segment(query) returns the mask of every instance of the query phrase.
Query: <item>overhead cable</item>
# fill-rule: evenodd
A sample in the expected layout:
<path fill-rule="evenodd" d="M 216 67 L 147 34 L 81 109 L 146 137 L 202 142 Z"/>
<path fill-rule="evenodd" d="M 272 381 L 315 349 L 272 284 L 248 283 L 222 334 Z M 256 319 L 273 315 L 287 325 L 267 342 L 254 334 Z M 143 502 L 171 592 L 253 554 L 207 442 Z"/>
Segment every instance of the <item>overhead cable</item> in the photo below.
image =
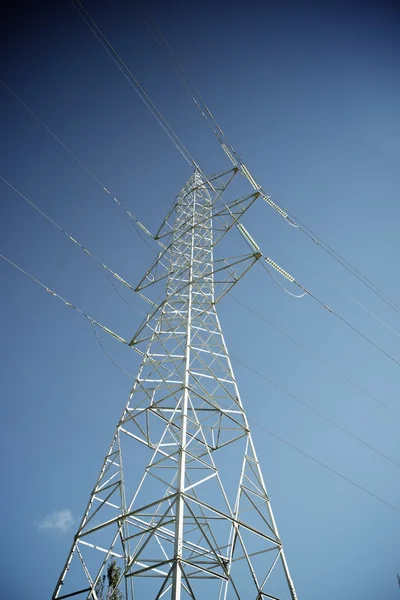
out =
<path fill-rule="evenodd" d="M 321 238 L 305 225 L 296 217 L 293 216 L 299 224 L 299 228 L 318 246 L 320 247 L 337 262 L 361 282 L 365 286 L 395 311 L 400 314 L 400 306 L 384 292 L 362 273 Z"/>
<path fill-rule="evenodd" d="M 227 138 L 196 87 L 147 9 L 141 0 L 137 0 L 142 10 L 138 8 L 136 1 L 131 0 L 144 22 L 176 73 L 196 106 L 211 128 L 232 164 L 239 167 L 242 173 L 248 180 L 254 189 L 258 191 L 265 201 L 290 225 L 301 230 L 309 239 L 323 250 L 371 291 L 400 315 L 400 306 L 360 271 L 342 256 L 331 246 L 309 228 L 296 216 L 273 199 L 257 182 L 240 156 Z"/>
<path fill-rule="evenodd" d="M 97 333 L 95 326 L 91 322 L 92 329 L 95 337 L 100 347 L 104 353 L 112 363 L 115 366 L 121 371 L 125 374 L 134 379 L 135 379 L 136 376 L 129 372 L 125 370 L 122 366 L 118 364 L 105 348 L 100 339 Z"/>
<path fill-rule="evenodd" d="M 143 102 L 148 108 L 187 162 L 195 168 L 198 166 L 182 142 L 176 134 L 135 77 L 112 45 L 97 25 L 91 16 L 79 0 L 70 0 L 73 5 L 81 17 L 98 40 Z"/>
<path fill-rule="evenodd" d="M 285 243 L 285 247 L 286 246 L 304 261 L 311 265 L 313 269 L 317 271 L 328 281 L 334 286 L 339 289 L 341 293 L 347 296 L 350 300 L 356 304 L 361 308 L 382 325 L 390 331 L 395 335 L 400 338 L 400 333 L 366 306 L 345 289 L 340 285 L 330 276 L 326 272 L 326 271 L 318 267 L 301 253 L 291 245 Z"/>
<path fill-rule="evenodd" d="M 276 280 L 271 273 L 266 265 L 266 262 L 285 277 L 292 283 L 299 287 L 304 292 L 314 300 L 323 308 L 333 315 L 344 324 L 384 355 L 397 365 L 400 366 L 400 361 L 398 360 L 380 346 L 370 338 L 358 329 L 336 311 L 326 304 L 320 299 L 301 284 L 293 277 L 281 268 L 273 261 L 267 257 L 264 257 L 265 261 L 261 261 L 261 265 L 265 269 L 269 276 Z"/>
<path fill-rule="evenodd" d="M 334 469 L 325 463 L 302 450 L 282 437 L 274 433 L 258 423 L 258 422 L 248 419 L 249 423 L 250 422 L 268 434 L 291 448 L 302 455 L 321 466 L 330 472 L 334 474 L 375 499 L 394 510 L 400 513 L 400 508 L 392 504 L 359 484 L 352 479 L 344 475 L 335 469 Z"/>
<path fill-rule="evenodd" d="M 109 274 L 106 270 L 105 272 L 107 278 L 110 284 L 119 297 L 123 300 L 126 305 L 139 314 L 144 317 L 147 316 L 129 302 L 126 299 L 120 292 L 117 287 L 116 287 Z"/>
<path fill-rule="evenodd" d="M 249 370 L 260 377 L 274 387 L 282 392 L 287 396 L 291 398 L 318 416 L 361 444 L 368 448 L 389 462 L 390 462 L 400 468 L 400 463 L 399 463 L 381 451 L 344 427 L 312 406 L 294 394 L 290 392 L 268 377 L 262 374 L 236 357 L 232 356 L 232 358 Z"/>
<path fill-rule="evenodd" d="M 217 191 L 212 183 L 206 176 L 172 128 L 168 123 L 144 89 L 129 69 L 125 63 L 79 0 L 70 0 L 82 18 L 122 73 L 164 130 L 185 159 L 203 178 L 208 184 L 220 200 L 222 195 Z M 230 214 L 239 232 L 247 244 L 253 249 L 251 237 L 245 228 L 238 220 L 223 200 L 221 200 Z"/>
<path fill-rule="evenodd" d="M 211 128 L 223 147 L 229 158 L 234 166 L 240 166 L 243 162 L 231 145 L 197 89 L 169 44 L 151 16 L 144 3 L 139 0 L 141 10 L 135 1 L 131 0 L 131 2 L 143 20 L 153 37 L 168 60 L 194 102 L 203 117 Z M 150 26 L 146 19 L 146 18 L 150 21 Z"/>
<path fill-rule="evenodd" d="M 204 100 L 190 78 L 182 65 L 148 11 L 144 4 L 139 0 L 141 7 L 151 24 L 151 27 L 133 0 L 131 1 L 140 15 L 162 51 L 168 59 L 205 119 L 209 122 L 208 117 L 213 121 L 216 129 L 212 128 L 221 143 L 229 146 L 236 159 L 232 161 L 234 165 L 242 167 L 242 171 L 252 184 L 255 189 L 261 191 L 261 187 L 257 184 L 240 157 L 228 140 L 207 106 Z M 299 226 L 294 223 L 288 223 L 296 226 L 304 228 L 304 232 L 318 245 L 325 244 L 328 249 L 330 254 L 335 258 L 334 254 L 357 272 L 358 278 L 362 277 L 366 278 L 339 255 L 320 238 L 299 221 Z M 250 247 L 258 251 L 257 246 L 243 225 L 234 218 L 235 224 L 242 236 Z M 355 302 L 395 334 L 399 335 L 396 331 L 356 299 L 349 295 L 351 299 Z M 282 216 L 287 217 L 291 214 L 285 209 L 268 197 L 268 203 Z M 285 288 L 274 278 L 276 282 L 286 293 L 295 297 L 301 298 L 307 293 L 305 292 L 299 296 L 294 295 Z M 367 283 L 375 288 L 374 292 L 379 294 L 380 290 L 367 279 Z M 203 106 L 203 112 L 193 93 L 197 96 Z M 192 158 L 194 166 L 201 172 L 201 171 Z M 396 306 L 392 303 L 391 307 L 396 310 Z M 156 30 L 157 35 L 154 34 L 152 27 Z M 290 215 L 295 219 L 298 220 L 294 215 Z M 311 237 L 318 238 L 319 242 Z"/>
<path fill-rule="evenodd" d="M 66 152 L 74 159 L 107 194 L 126 214 L 129 218 L 135 230 L 144 243 L 153 251 L 155 251 L 141 234 L 141 230 L 149 237 L 153 239 L 153 235 L 112 193 L 78 157 L 75 153 L 70 150 L 66 145 L 33 111 L 5 82 L 0 79 L 0 82 L 36 120 L 53 138 L 57 143 L 61 145 Z"/>
<path fill-rule="evenodd" d="M 194 103 L 207 123 L 222 144 L 225 136 L 221 129 L 209 110 L 202 97 L 169 44 L 155 22 L 144 4 L 141 0 L 137 4 L 134 0 L 130 0 L 132 4 L 142 19 L 152 36 L 172 67 L 186 89 Z M 239 164 L 231 160 L 235 166 Z M 212 123 L 213 121 L 215 125 L 215 130 Z M 196 95 L 200 102 L 196 100 Z M 150 20 L 150 26 L 148 22 Z"/>
<path fill-rule="evenodd" d="M 68 301 L 63 297 L 48 287 L 38 279 L 19 266 L 4 255 L 0 253 L 0 258 L 9 264 L 17 270 L 32 280 L 52 296 L 58 299 L 67 307 L 72 309 L 84 317 L 93 325 L 94 325 L 121 343 L 129 347 L 130 347 L 142 356 L 147 358 L 149 360 L 153 360 L 136 347 L 130 346 L 129 342 L 90 316 L 85 312 Z"/>
<path fill-rule="evenodd" d="M 144 243 L 154 252 L 155 251 L 141 234 L 141 231 L 154 240 L 156 239 L 151 232 L 129 211 L 87 167 L 52 131 L 19 97 L 7 84 L 0 80 L 4 86 L 21 104 L 44 128 L 74 159 L 103 189 L 117 205 L 121 207 L 130 219 L 137 233 Z M 221 197 L 221 193 L 217 191 L 212 183 L 193 159 L 191 159 L 194 167 L 202 176 L 205 182 L 209 184 L 211 188 L 230 213 L 241 235 L 249 246 L 252 247 L 251 243 L 249 240 L 249 235 L 242 224 L 240 224 Z M 162 247 L 165 248 L 160 240 L 155 241 Z M 95 36 L 101 41 L 97 35 Z M 92 29 L 89 24 L 89 28 Z"/>
<path fill-rule="evenodd" d="M 373 395 L 340 371 L 324 360 L 321 357 L 314 353 L 295 339 L 278 327 L 248 305 L 229 292 L 228 295 L 254 315 L 262 321 L 278 332 L 312 357 L 331 370 L 360 391 L 389 412 L 400 418 L 400 413 L 396 411 Z"/>
<path fill-rule="evenodd" d="M 302 294 L 298 295 L 293 293 L 288 290 L 279 282 L 277 278 L 273 276 L 271 272 L 267 269 L 268 272 L 271 277 L 284 292 L 292 297 L 299 299 L 300 299 L 307 295 L 307 292 L 303 292 Z M 267 256 L 266 261 L 269 262 L 273 262 L 274 266 L 274 267 L 280 274 L 285 276 L 281 268 L 272 261 Z M 289 280 L 293 283 L 295 281 L 293 280 Z"/>
<path fill-rule="evenodd" d="M 0 179 L 23 199 L 38 212 L 60 231 L 71 241 L 76 245 L 87 255 L 96 261 L 104 270 L 130 290 L 135 292 L 135 288 L 127 282 L 124 279 L 111 269 L 78 241 L 74 238 L 62 227 L 16 188 L 7 180 L 0 175 Z"/>

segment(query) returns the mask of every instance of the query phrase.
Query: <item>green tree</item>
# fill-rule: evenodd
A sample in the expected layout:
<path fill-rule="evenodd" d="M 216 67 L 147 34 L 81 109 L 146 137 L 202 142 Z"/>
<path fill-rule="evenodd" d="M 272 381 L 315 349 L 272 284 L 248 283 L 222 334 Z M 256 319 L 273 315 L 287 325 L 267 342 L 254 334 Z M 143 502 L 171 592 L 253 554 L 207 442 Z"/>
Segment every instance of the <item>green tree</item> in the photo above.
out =
<path fill-rule="evenodd" d="M 97 595 L 98 600 L 104 600 L 104 589 L 105 579 L 105 575 L 101 576 L 95 587 L 96 597 Z"/>
<path fill-rule="evenodd" d="M 123 600 L 123 594 L 119 591 L 118 586 L 118 582 L 120 578 L 121 571 L 121 567 L 117 565 L 114 557 L 110 562 L 107 568 L 107 577 L 108 585 L 107 600 Z"/>
<path fill-rule="evenodd" d="M 123 594 L 119 591 L 118 586 L 118 582 L 120 577 L 121 571 L 121 567 L 118 566 L 114 558 L 112 558 L 109 563 L 107 567 L 107 575 L 104 575 L 100 578 L 95 587 L 95 590 L 98 600 L 123 600 Z M 107 591 L 105 588 L 106 580 L 107 578 Z"/>

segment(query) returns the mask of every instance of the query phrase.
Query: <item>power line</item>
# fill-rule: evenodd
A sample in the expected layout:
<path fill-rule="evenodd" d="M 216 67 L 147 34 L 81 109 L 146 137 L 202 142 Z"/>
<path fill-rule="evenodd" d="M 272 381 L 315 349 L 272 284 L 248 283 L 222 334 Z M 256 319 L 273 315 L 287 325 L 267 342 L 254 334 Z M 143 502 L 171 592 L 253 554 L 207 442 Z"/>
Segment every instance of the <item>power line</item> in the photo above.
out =
<path fill-rule="evenodd" d="M 219 135 L 225 137 L 218 124 L 212 116 L 209 110 L 199 92 L 191 80 L 184 68 L 159 28 L 151 16 L 144 3 L 139 0 L 142 11 L 147 15 L 144 16 L 139 8 L 138 4 L 131 0 L 130 1 L 140 16 L 162 52 L 167 59 L 189 94 L 191 98 L 205 120 L 220 141 Z M 206 114 L 210 115 L 216 126 L 215 130 Z M 195 96 L 199 97 L 201 102 L 205 108 L 206 112 L 202 109 Z M 152 26 L 149 25 L 146 18 L 150 21 Z"/>
<path fill-rule="evenodd" d="M 79 1 L 80 0 L 70 0 L 74 5 L 78 5 L 83 12 L 83 14 L 79 11 L 81 15 L 87 23 L 90 28 L 105 48 L 111 55 L 114 61 L 126 76 L 125 70 L 128 73 L 137 92 L 137 87 L 142 94 L 144 94 L 146 101 L 145 103 L 149 105 L 150 110 L 154 109 L 161 119 L 165 121 L 161 114 L 144 91 L 144 90 L 137 81 L 101 31 Z M 314 295 L 309 292 L 304 286 L 293 280 L 303 291 L 311 296 L 316 301 L 359 335 L 366 341 L 371 344 L 388 358 L 400 366 L 400 362 L 388 353 L 372 340 L 352 325 L 345 319 L 326 305 Z M 245 240 L 249 243 L 248 238 L 251 236 L 239 229 Z M 190 159 L 195 168 L 202 172 L 197 165 L 189 154 Z M 180 142 L 176 135 L 167 123 L 169 129 L 171 130 L 176 139 Z M 264 263 L 263 262 L 264 269 L 272 276 Z M 254 184 L 255 188 L 261 190 L 260 186 Z M 216 122 L 206 106 L 209 115 Z M 167 43 L 169 51 L 173 54 L 171 49 Z M 245 168 L 245 172 L 249 173 L 247 168 Z M 181 70 L 184 68 L 179 63 Z M 238 160 L 241 161 L 240 157 L 237 155 Z M 235 219 L 235 225 L 240 225 L 238 224 Z M 243 163 L 241 166 L 245 167 Z M 186 76 L 188 75 L 183 71 Z"/>
<path fill-rule="evenodd" d="M 110 284 L 117 294 L 124 302 L 126 305 L 139 314 L 144 317 L 147 316 L 129 302 L 126 299 L 120 292 L 110 277 L 109 273 L 105 270 L 106 276 Z"/>
<path fill-rule="evenodd" d="M 202 176 L 216 195 L 222 202 L 230 214 L 236 227 L 242 237 L 252 250 L 254 250 L 254 245 L 251 237 L 243 225 L 238 220 L 229 208 L 221 198 L 221 193 L 217 191 L 211 181 L 203 172 L 184 145 L 145 91 L 141 85 L 94 21 L 88 12 L 78 0 L 70 0 L 76 10 L 128 81 L 133 88 L 168 135 L 189 164 L 193 166 Z M 148 236 L 154 239 L 154 237 L 145 226 L 132 215 L 122 204 L 78 158 L 66 146 L 35 114 L 1 79 L 0 81 L 38 121 L 70 154 L 94 179 L 103 189 L 126 213 L 130 218 L 135 226 L 136 231 L 144 242 L 148 246 L 154 251 L 140 233 L 138 227 L 144 231 Z"/>
<path fill-rule="evenodd" d="M 104 185 L 84 164 L 50 129 L 19 97 L 14 91 L 1 80 L 0 81 L 21 104 L 45 129 L 87 172 L 102 188 L 110 197 L 113 201 L 121 207 L 130 219 L 137 233 L 142 240 L 151 250 L 154 254 L 156 252 L 141 234 L 141 230 L 149 237 L 154 240 L 155 238 L 147 228 L 111 193 Z M 221 192 L 217 191 L 209 178 L 203 172 L 194 160 L 195 159 L 191 159 L 195 168 L 202 176 L 216 195 L 223 203 L 232 217 L 239 232 L 248 245 L 252 247 L 249 241 L 249 236 L 242 224 L 239 225 L 237 220 L 225 203 L 221 200 Z M 100 41 L 102 41 L 90 25 L 90 23 L 86 23 Z M 164 245 L 158 241 L 158 245 Z M 73 4 L 75 0 L 70 0 Z M 91 19 L 96 27 L 98 29 L 93 20 Z"/>
<path fill-rule="evenodd" d="M 53 295 L 57 297 L 62 300 L 68 306 L 75 309 L 89 319 L 92 326 L 94 325 L 98 326 L 118 339 L 124 343 L 128 343 L 127 342 L 109 330 L 75 307 L 61 297 L 50 290 L 36 279 L 31 276 L 26 272 L 21 269 L 16 265 L 7 259 L 2 255 L 0 255 L 2 258 L 14 266 L 33 279 L 42 286 Z M 74 242 L 78 244 L 84 251 L 90 255 L 96 260 L 109 272 L 120 280 L 122 279 L 114 273 L 93 255 L 89 253 L 86 249 L 67 233 L 57 224 L 25 197 L 12 186 L 8 182 L 2 178 L 8 185 L 18 193 L 37 210 L 41 213 L 64 233 Z M 397 463 L 368 444 L 355 436 L 337 424 L 303 402 L 288 392 L 284 391 L 309 408 L 327 420 L 347 433 L 362 443 L 363 443 L 389 460 L 398 466 L 398 463 Z M 388 354 L 368 338 L 361 333 L 349 323 L 337 314 L 337 313 L 333 313 L 340 319 L 365 339 L 371 343 L 382 352 L 387 356 L 393 360 L 398 364 L 400 364 Z M 307 293 L 321 304 L 331 312 L 334 312 L 321 302 L 319 299 L 314 296 L 307 290 L 301 286 L 300 286 Z M 94 23 L 86 11 L 78 1 L 77 3 L 82 9 L 89 18 L 91 22 L 95 25 Z M 121 61 L 122 65 L 126 68 L 125 64 Z M 110 49 L 115 52 L 110 44 Z M 120 56 L 116 55 L 120 61 Z M 98 30 L 101 36 L 103 37 L 100 31 Z M 133 288 L 127 284 L 130 289 Z M 148 96 L 146 95 L 147 100 L 149 100 Z M 277 385 L 272 382 L 270 381 L 273 385 Z M 107 40 L 104 41 L 108 44 Z M 140 87 L 141 91 L 144 90 Z M 86 167 L 81 163 L 84 168 Z M 137 80 L 135 80 L 135 81 L 137 85 Z M 96 25 L 96 29 L 98 29 Z M 131 73 L 129 72 L 132 77 Z"/>
<path fill-rule="evenodd" d="M 123 209 L 134 227 L 137 234 L 153 253 L 157 252 L 147 241 L 143 236 L 141 232 L 145 233 L 149 237 L 153 240 L 155 240 L 155 238 L 145 225 L 138 220 L 113 194 L 93 173 L 66 145 L 34 112 L 5 82 L 0 79 L 0 82 L 18 101 L 39 123 L 71 156 L 100 186 L 107 194 L 119 207 Z M 219 199 L 221 199 L 221 193 L 215 189 L 212 183 L 213 177 L 209 178 L 205 175 L 197 165 L 196 167 L 199 172 L 204 178 L 204 180 L 208 183 Z M 159 241 L 156 240 L 158 244 L 164 248 L 163 244 Z M 228 207 L 225 208 L 229 211 Z M 173 205 L 175 201 L 171 204 Z"/>
<path fill-rule="evenodd" d="M 392 333 L 398 337 L 400 337 L 400 333 L 361 302 L 340 285 L 330 276 L 322 269 L 318 267 L 295 248 L 290 244 L 283 242 L 286 248 L 287 247 L 304 261 L 308 263 L 314 269 L 320 273 L 323 277 L 338 289 L 352 301 L 356 304 L 386 328 Z M 278 236 L 274 237 L 279 240 Z"/>
<path fill-rule="evenodd" d="M 16 188 L 11 183 L 1 176 L 0 179 L 5 183 L 22 198 L 61 232 L 71 241 L 81 249 L 86 254 L 95 260 L 104 269 L 111 284 L 120 297 L 132 308 L 141 314 L 143 314 L 131 305 L 119 292 L 109 277 L 110 274 L 133 292 L 134 288 L 116 273 L 113 271 L 92 253 L 78 241 L 74 238 L 62 227 Z M 310 293 L 306 291 L 304 293 Z M 386 405 L 382 405 L 387 408 Z M 324 418 L 324 415 L 320 415 Z M 388 460 L 392 460 L 389 457 Z M 350 327 L 354 328 L 349 324 Z M 394 410 L 395 414 L 397 414 Z"/>
<path fill-rule="evenodd" d="M 114 201 L 122 207 L 136 226 L 138 224 L 145 233 L 154 240 L 152 235 L 147 228 L 138 221 L 107 189 L 100 181 L 65 145 L 33 112 L 3 81 L 3 84 L 18 100 L 38 121 L 63 147 L 91 176 L 113 199 Z M 0 177 L 3 181 L 49 221 L 67 236 L 71 241 L 77 245 L 88 255 L 98 262 L 105 270 L 131 290 L 135 289 L 116 273 L 108 267 L 67 232 L 33 203 L 6 180 L 2 177 Z M 364 339 L 397 364 L 400 365 L 398 361 L 369 338 L 352 325 L 346 320 L 326 305 L 303 286 L 295 282 L 301 289 L 315 299 L 318 303 L 331 312 L 344 323 Z M 150 247 L 146 240 L 141 236 L 140 231 L 136 230 L 146 244 Z M 374 398 L 378 402 L 387 408 L 388 407 Z M 267 270 L 268 274 L 272 277 L 271 273 Z"/>
<path fill-rule="evenodd" d="M 92 329 L 95 337 L 100 347 L 104 353 L 112 363 L 115 366 L 122 372 L 130 377 L 134 379 L 135 375 L 127 371 L 117 363 L 105 348 L 101 341 L 93 324 L 91 322 Z"/>
<path fill-rule="evenodd" d="M 136 347 L 132 345 L 126 340 L 93 318 L 85 312 L 71 303 L 63 297 L 48 287 L 34 276 L 12 261 L 4 255 L 0 253 L 0 258 L 33 281 L 52 296 L 58 299 L 67 307 L 72 309 L 84 317 L 93 325 L 97 327 L 121 343 L 131 348 L 142 356 L 147 356 Z M 148 360 L 152 360 L 148 356 Z"/>
<path fill-rule="evenodd" d="M 117 52 L 97 25 L 91 16 L 79 0 L 70 0 L 73 5 L 81 17 L 98 40 L 141 99 L 156 119 L 187 162 L 195 168 L 198 166 L 180 139 L 176 134 L 135 77 Z"/>
<path fill-rule="evenodd" d="M 348 261 L 310 229 L 305 225 L 295 216 L 291 215 L 299 224 L 299 228 L 318 246 L 320 247 L 336 261 L 340 264 L 376 295 L 395 311 L 400 314 L 400 306 L 394 301 L 384 292 Z"/>
<path fill-rule="evenodd" d="M 74 238 L 63 228 L 10 183 L 4 178 L 0 176 L 3 181 L 30 205 L 65 235 L 71 241 L 79 247 L 88 255 L 98 262 L 105 270 L 108 276 L 109 273 L 133 291 L 133 287 L 110 269 L 101 261 Z M 250 367 L 242 363 L 242 364 L 262 377 L 270 383 L 315 413 L 325 420 L 388 460 L 398 466 L 400 466 L 398 463 L 360 438 L 341 426 L 312 407 L 271 380 L 260 374 Z M 54 296 L 59 298 L 67 306 L 74 309 L 88 319 L 93 327 L 94 324 L 99 327 L 121 342 L 129 345 L 127 341 L 122 338 L 90 317 L 85 313 L 48 288 L 37 279 L 8 259 L 4 256 L 0 255 L 3 259 L 36 282 Z M 120 369 L 129 374 L 120 367 L 108 354 L 104 349 L 107 355 Z M 255 314 L 258 314 L 238 300 L 236 301 L 245 306 Z M 101 346 L 100 340 L 98 340 Z"/>
<path fill-rule="evenodd" d="M 66 145 L 34 112 L 5 82 L 0 79 L 0 82 L 36 120 L 53 138 L 90 176 L 125 213 L 128 217 L 136 232 L 145 244 L 154 252 L 154 250 L 140 232 L 142 231 L 148 236 L 153 239 L 153 235 L 149 231 L 108 189 L 80 159 L 76 154 L 69 149 Z"/>
<path fill-rule="evenodd" d="M 155 251 L 140 233 L 138 227 L 147 234 L 146 235 L 154 239 L 153 235 L 149 231 L 138 219 L 131 214 L 129 210 L 125 208 L 123 204 L 116 198 L 88 168 L 50 129 L 19 97 L 4 81 L 0 80 L 3 85 L 42 126 L 74 159 L 102 188 L 125 212 L 130 219 L 134 226 L 136 231 L 146 245 L 154 252 Z M 14 187 L 1 176 L 1 179 L 37 210 L 71 239 L 75 243 L 79 246 L 89 255 L 92 254 L 88 251 L 57 224 L 45 214 Z M 353 329 L 387 356 L 399 364 L 399 363 L 377 345 L 351 325 L 345 320 L 335 313 L 337 317 Z M 98 262 L 115 277 L 130 289 L 134 289 L 98 259 L 92 255 L 94 259 Z M 370 313 L 383 324 L 390 329 L 397 335 L 399 334 L 358 301 L 351 296 L 354 301 Z M 327 308 L 322 302 L 318 300 L 320 304 Z M 312 297 L 316 298 L 308 292 Z M 333 312 L 331 309 L 327 309 Z"/>
<path fill-rule="evenodd" d="M 84 21 L 120 70 L 133 88 L 156 119 L 169 136 L 186 161 L 198 171 L 211 188 L 220 200 L 221 195 L 215 188 L 210 180 L 204 173 L 166 120 L 122 59 L 83 6 L 78 0 L 70 0 Z M 242 237 L 252 250 L 254 250 L 253 240 L 245 228 L 238 220 L 226 204 L 221 200 L 230 214 L 237 229 Z"/>
<path fill-rule="evenodd" d="M 224 133 L 196 87 L 147 9 L 141 0 L 139 2 L 143 12 L 141 12 L 135 2 L 130 0 L 134 6 L 181 81 L 198 109 L 211 128 L 228 157 L 234 165 L 239 166 L 242 173 L 254 188 L 260 192 L 264 200 L 290 224 L 301 230 L 310 240 L 323 250 L 371 291 L 395 311 L 400 314 L 400 306 L 340 254 L 287 209 L 271 198 L 256 181 L 239 155 Z"/>
<path fill-rule="evenodd" d="M 320 299 L 301 284 L 292 276 L 268 257 L 264 257 L 266 262 L 269 264 L 282 275 L 288 279 L 292 283 L 296 285 L 317 302 L 321 306 L 326 310 L 332 314 L 339 320 L 375 348 L 381 353 L 388 358 L 398 366 L 400 366 L 400 362 L 393 356 L 385 350 L 365 334 L 358 329 L 343 317 L 336 311 L 326 304 Z M 262 266 L 266 271 L 270 277 L 276 281 L 269 270 L 264 261 L 261 261 Z M 282 288 L 288 293 L 286 289 Z"/>
<path fill-rule="evenodd" d="M 95 260 L 104 270 L 130 290 L 135 292 L 135 288 L 127 282 L 124 279 L 111 269 L 78 241 L 74 238 L 62 227 L 22 193 L 7 180 L 0 175 L 0 179 L 16 193 L 33 208 L 43 216 L 49 222 L 65 235 L 68 239 L 76 245 L 88 256 Z"/>
<path fill-rule="evenodd" d="M 169 61 L 171 65 L 186 89 L 198 109 L 214 133 L 233 164 L 237 166 L 243 164 L 243 162 L 228 140 L 197 89 L 169 44 L 151 16 L 149 12 L 141 0 L 138 0 L 145 15 L 144 17 L 134 0 L 131 0 L 131 3 L 135 8 L 141 17 L 162 51 Z M 227 150 L 226 144 L 236 158 L 236 161 Z M 146 16 L 150 22 L 151 26 L 147 23 Z M 151 27 L 156 31 L 155 35 Z"/>
<path fill-rule="evenodd" d="M 305 346 L 304 346 L 281 329 L 272 323 L 265 317 L 243 302 L 231 293 L 228 294 L 228 295 L 262 321 L 296 345 L 315 359 L 338 375 L 381 406 L 391 413 L 400 418 L 400 413 L 399 413 L 362 387 L 340 371 L 311 351 Z"/>
<path fill-rule="evenodd" d="M 321 466 L 330 472 L 334 474 L 380 502 L 396 511 L 400 513 L 400 508 L 397 507 L 354 481 L 326 464 L 320 460 L 307 453 L 288 441 L 269 430 L 255 421 L 249 419 L 247 420 L 268 434 L 291 448 L 302 455 Z"/>
<path fill-rule="evenodd" d="M 367 442 L 322 413 L 294 394 L 284 388 L 268 377 L 262 374 L 236 357 L 232 356 L 232 358 L 249 370 L 285 394 L 290 397 L 303 406 L 349 436 L 390 462 L 400 468 L 400 463 L 391 458 L 372 445 Z"/>
<path fill-rule="evenodd" d="M 108 49 L 112 52 L 114 62 L 123 66 L 127 71 L 132 79 L 134 86 L 137 85 L 142 93 L 145 94 L 145 98 L 150 102 L 150 109 L 154 108 L 163 120 L 163 118 L 161 114 L 144 91 L 143 89 L 123 62 L 119 56 L 78 0 L 71 0 L 72 3 L 79 5 L 89 20 L 88 24 L 91 29 L 95 28 L 94 32 L 97 38 L 96 30 L 101 37 L 100 41 Z M 400 366 L 400 362 L 382 348 L 367 336 L 360 331 L 335 311 L 322 302 L 322 301 L 293 279 L 293 282 L 320 304 L 324 308 L 336 316 L 340 320 L 349 327 L 366 341 L 372 345 L 388 358 Z M 265 194 L 262 189 L 255 181 L 239 156 L 235 153 L 241 167 L 242 171 L 252 184 L 254 188 Z M 249 239 L 253 241 L 247 230 L 242 232 L 243 226 L 238 228 L 243 237 L 250 246 Z M 273 202 L 271 203 L 269 198 L 265 198 L 278 212 L 282 213 L 281 207 Z M 217 123 L 205 104 L 207 112 L 217 125 Z M 201 171 L 196 163 L 190 157 L 195 168 Z M 272 276 L 265 264 L 261 263 L 271 277 Z M 236 227 L 241 225 L 234 218 Z M 168 44 L 167 44 L 169 51 L 173 54 Z M 223 133 L 219 127 L 219 130 L 223 136 Z M 180 65 L 181 70 L 184 68 Z M 238 164 L 234 160 L 234 164 Z M 203 103 L 205 102 L 201 99 Z"/>
<path fill-rule="evenodd" d="M 105 271 L 106 273 L 111 275 L 130 290 L 135 292 L 134 288 L 121 277 L 113 271 L 78 241 L 74 238 L 62 227 L 16 188 L 11 183 L 1 176 L 0 179 L 37 211 L 43 216 L 54 226 L 60 231 L 71 241 L 81 249 L 87 255 L 94 259 Z M 331 309 L 315 296 L 294 280 L 295 283 L 306 293 L 319 302 L 319 304 L 331 312 L 354 331 L 374 346 L 389 358 L 400 365 L 398 361 L 357 329 L 337 313 Z M 113 285 L 117 292 L 128 305 L 132 307 Z M 391 409 L 373 397 L 376 401 L 389 410 Z M 274 276 L 266 269 L 272 278 Z M 391 411 L 398 415 L 396 411 Z M 265 267 L 264 263 L 261 264 Z"/>

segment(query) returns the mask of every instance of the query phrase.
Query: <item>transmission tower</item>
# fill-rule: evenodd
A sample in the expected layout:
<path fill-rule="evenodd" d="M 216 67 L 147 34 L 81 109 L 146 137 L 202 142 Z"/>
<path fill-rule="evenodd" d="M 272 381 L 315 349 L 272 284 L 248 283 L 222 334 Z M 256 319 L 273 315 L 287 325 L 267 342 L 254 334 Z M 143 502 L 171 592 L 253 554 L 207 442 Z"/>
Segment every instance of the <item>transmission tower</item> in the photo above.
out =
<path fill-rule="evenodd" d="M 237 172 L 238 168 L 207 179 L 196 171 L 184 187 L 155 237 L 161 250 L 135 290 L 150 302 L 152 308 L 130 343 L 144 358 L 89 501 L 53 595 L 53 599 L 80 597 L 95 600 L 124 598 L 128 600 L 185 599 L 208 600 L 296 600 L 297 596 L 290 575 L 217 313 L 216 304 L 260 258 L 260 251 L 239 220 L 258 196 L 258 192 L 225 203 L 223 194 Z M 237 229 L 251 251 L 232 258 L 215 259 L 213 252 L 231 229 Z M 106 590 L 109 564 L 116 565 L 119 580 L 114 589 Z M 155 297 L 162 292 L 161 301 L 151 300 L 152 290 Z"/>

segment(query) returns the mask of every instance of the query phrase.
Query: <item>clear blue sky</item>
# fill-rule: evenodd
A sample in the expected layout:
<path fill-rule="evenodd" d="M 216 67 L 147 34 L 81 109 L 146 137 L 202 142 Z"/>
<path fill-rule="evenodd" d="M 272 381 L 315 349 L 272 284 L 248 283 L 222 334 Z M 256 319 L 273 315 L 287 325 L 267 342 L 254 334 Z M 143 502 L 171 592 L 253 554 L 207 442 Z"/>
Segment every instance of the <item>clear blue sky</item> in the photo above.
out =
<path fill-rule="evenodd" d="M 399 303 L 400 78 L 400 14 L 394 3 L 210 2 L 146 3 L 227 135 L 266 190 Z M 113 366 L 97 343 L 88 322 L 1 261 L 1 396 L 2 492 L 0 498 L 2 530 L 1 580 L 4 599 L 49 598 L 130 388 L 131 379 Z M 397 600 L 396 572 L 400 570 L 400 469 L 233 361 L 248 417 L 398 508 L 392 509 L 253 425 L 253 433 L 280 531 L 300 600 L 374 599 Z M 51 6 L 15 2 L 11 13 L 2 8 L 1 77 L 138 218 L 153 231 L 192 172 L 68 1 Z M 106 263 L 135 285 L 154 256 L 134 231 L 125 214 L 1 85 L 1 174 Z M 229 350 L 235 356 L 400 464 L 399 419 L 228 297 L 219 306 Z M 141 318 L 114 291 L 101 269 L 1 182 L 1 252 L 101 322 L 130 340 Z M 260 269 L 255 269 L 234 289 L 234 295 L 388 406 L 399 412 L 399 368 L 307 297 L 300 300 L 288 296 Z M 399 361 L 400 317 L 259 200 L 243 221 L 266 253 Z M 227 169 L 227 159 L 128 0 L 91 2 L 85 5 L 207 174 Z M 135 374 L 139 362 L 128 349 L 100 333 L 105 349 L 127 370 Z M 120 288 L 120 292 L 136 309 L 145 310 L 140 299 Z M 391 327 L 394 333 L 345 295 L 350 294 Z"/>

